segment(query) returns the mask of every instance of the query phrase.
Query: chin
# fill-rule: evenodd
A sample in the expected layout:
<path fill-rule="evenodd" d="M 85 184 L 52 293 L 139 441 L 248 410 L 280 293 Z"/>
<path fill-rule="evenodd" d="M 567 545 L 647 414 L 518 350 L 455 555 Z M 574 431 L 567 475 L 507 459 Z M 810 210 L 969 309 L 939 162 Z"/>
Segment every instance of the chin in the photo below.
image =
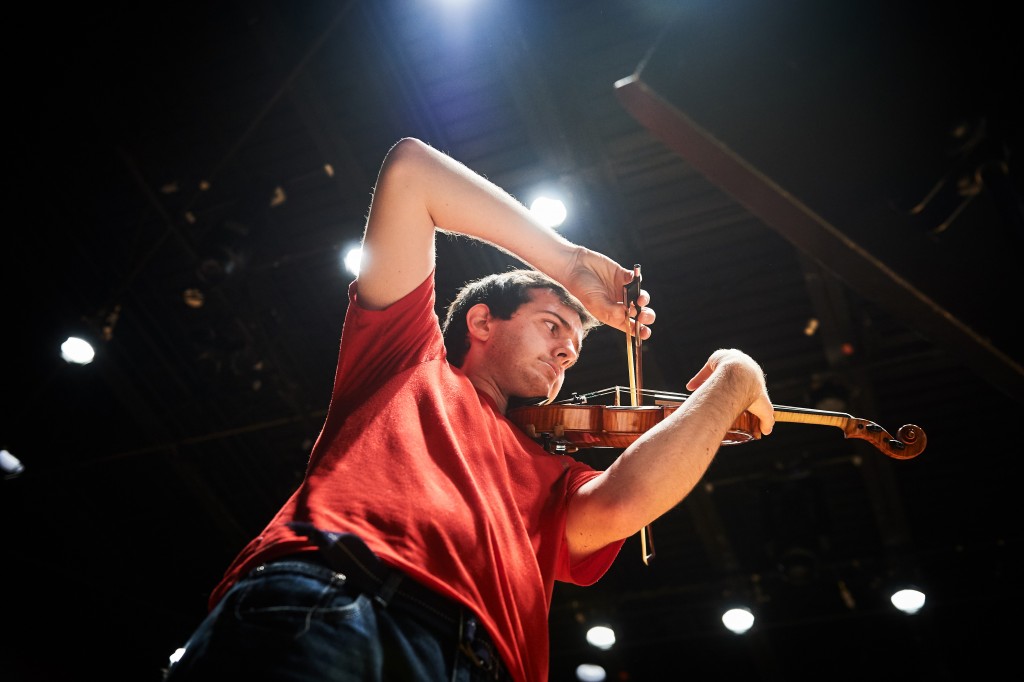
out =
<path fill-rule="evenodd" d="M 552 390 L 551 386 L 547 383 L 524 387 L 522 390 L 514 392 L 516 396 L 524 400 L 531 400 L 537 402 L 552 399 L 554 395 L 557 395 L 557 390 Z"/>

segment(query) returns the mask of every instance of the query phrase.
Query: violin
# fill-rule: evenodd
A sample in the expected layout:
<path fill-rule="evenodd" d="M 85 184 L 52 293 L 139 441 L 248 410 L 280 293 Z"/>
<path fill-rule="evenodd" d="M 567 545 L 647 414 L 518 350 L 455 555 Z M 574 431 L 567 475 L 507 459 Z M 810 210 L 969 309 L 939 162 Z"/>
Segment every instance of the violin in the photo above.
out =
<path fill-rule="evenodd" d="M 623 302 L 625 310 L 627 354 L 630 384 L 628 388 L 617 386 L 582 395 L 575 394 L 567 400 L 543 405 L 513 407 L 505 416 L 553 454 L 572 454 L 583 448 L 625 448 L 676 410 L 688 398 L 689 394 L 645 391 L 642 386 L 640 323 L 630 316 L 631 309 L 638 318 L 641 271 L 637 263 L 631 282 L 623 287 Z M 888 457 L 903 460 L 914 458 L 926 448 L 927 436 L 919 426 L 908 423 L 899 429 L 895 438 L 874 422 L 844 413 L 797 407 L 772 405 L 776 421 L 832 426 L 842 429 L 845 438 L 865 439 Z M 759 420 L 751 413 L 744 411 L 724 434 L 722 445 L 735 445 L 761 439 Z M 647 565 L 654 556 L 652 530 L 648 524 L 641 534 L 643 560 Z M 612 404 L 591 404 L 591 399 L 612 396 Z M 630 405 L 621 405 L 622 393 L 628 393 Z M 652 396 L 653 404 L 642 404 L 644 396 Z"/>
<path fill-rule="evenodd" d="M 688 394 L 642 391 L 644 395 L 652 396 L 655 404 L 625 406 L 620 404 L 620 395 L 629 389 L 620 385 L 583 395 L 575 394 L 565 401 L 548 405 L 515 407 L 506 416 L 550 452 L 558 454 L 572 454 L 583 448 L 626 448 L 647 431 L 672 413 L 688 398 Z M 776 421 L 824 425 L 841 428 L 845 437 L 866 440 L 887 456 L 902 460 L 914 458 L 924 450 L 928 440 L 924 430 L 913 424 L 903 425 L 895 438 L 874 422 L 844 413 L 797 407 L 772 405 Z M 761 434 L 757 417 L 745 411 L 727 431 L 722 441 L 722 445 L 736 445 L 759 439 Z M 591 399 L 614 395 L 613 405 L 590 404 Z"/>

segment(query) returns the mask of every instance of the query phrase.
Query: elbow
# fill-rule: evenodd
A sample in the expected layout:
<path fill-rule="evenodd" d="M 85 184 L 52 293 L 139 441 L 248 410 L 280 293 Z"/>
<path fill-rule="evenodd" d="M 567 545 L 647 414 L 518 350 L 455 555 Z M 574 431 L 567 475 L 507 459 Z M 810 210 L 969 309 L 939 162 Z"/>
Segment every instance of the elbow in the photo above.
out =
<path fill-rule="evenodd" d="M 410 137 L 403 137 L 398 140 L 389 150 L 385 156 L 382 166 L 382 173 L 394 168 L 401 168 L 418 163 L 430 153 L 432 148 L 424 142 L 416 138 Z"/>
<path fill-rule="evenodd" d="M 401 139 L 392 146 L 386 155 L 380 169 L 374 193 L 378 195 L 389 191 L 406 198 L 425 191 L 424 179 L 429 177 L 436 162 L 436 152 L 427 144 L 416 138 L 407 137 Z"/>
<path fill-rule="evenodd" d="M 379 171 L 374 189 L 374 201 L 384 201 L 378 197 L 392 195 L 408 197 L 416 191 L 417 184 L 421 175 L 421 169 L 427 156 L 428 145 L 415 138 L 402 138 L 391 147 L 385 156 Z"/>

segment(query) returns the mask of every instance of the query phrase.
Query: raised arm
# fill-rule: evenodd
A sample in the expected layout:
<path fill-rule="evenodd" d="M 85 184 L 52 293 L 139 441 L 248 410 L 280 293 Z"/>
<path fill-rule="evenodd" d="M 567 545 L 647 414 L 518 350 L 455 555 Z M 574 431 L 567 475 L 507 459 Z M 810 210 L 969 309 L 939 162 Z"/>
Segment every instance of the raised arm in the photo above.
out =
<path fill-rule="evenodd" d="M 483 240 L 508 252 L 566 286 L 601 322 L 624 330 L 620 289 L 632 279 L 632 271 L 596 252 L 574 244 L 537 221 L 522 204 L 499 187 L 448 156 L 413 138 L 402 139 L 389 151 L 380 170 L 364 233 L 358 286 L 360 304 L 377 310 L 389 306 L 421 283 L 435 266 L 435 228 Z M 654 321 L 653 311 L 646 311 L 641 321 L 646 325 Z M 645 306 L 649 298 L 645 291 L 640 303 Z M 645 326 L 641 332 L 646 339 L 651 331 Z"/>
<path fill-rule="evenodd" d="M 773 408 L 768 396 L 762 369 L 748 356 L 736 349 L 717 350 L 685 387 L 692 392 L 687 400 L 654 428 L 648 431 L 623 452 L 606 471 L 583 486 L 570 502 L 566 531 L 571 554 L 578 559 L 613 541 L 630 536 L 678 504 L 697 484 L 712 461 L 727 430 L 746 409 L 759 419 L 762 433 L 768 435 L 774 426 Z"/>

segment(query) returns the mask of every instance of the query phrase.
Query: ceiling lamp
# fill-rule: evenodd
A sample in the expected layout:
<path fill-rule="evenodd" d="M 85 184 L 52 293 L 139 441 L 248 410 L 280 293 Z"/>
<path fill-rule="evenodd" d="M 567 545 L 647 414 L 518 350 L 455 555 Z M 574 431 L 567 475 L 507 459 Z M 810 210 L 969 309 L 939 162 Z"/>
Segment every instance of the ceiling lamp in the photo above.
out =
<path fill-rule="evenodd" d="M 722 621 L 726 628 L 737 634 L 742 634 L 748 631 L 752 626 L 755 619 L 750 609 L 742 607 L 728 609 L 722 616 Z"/>

